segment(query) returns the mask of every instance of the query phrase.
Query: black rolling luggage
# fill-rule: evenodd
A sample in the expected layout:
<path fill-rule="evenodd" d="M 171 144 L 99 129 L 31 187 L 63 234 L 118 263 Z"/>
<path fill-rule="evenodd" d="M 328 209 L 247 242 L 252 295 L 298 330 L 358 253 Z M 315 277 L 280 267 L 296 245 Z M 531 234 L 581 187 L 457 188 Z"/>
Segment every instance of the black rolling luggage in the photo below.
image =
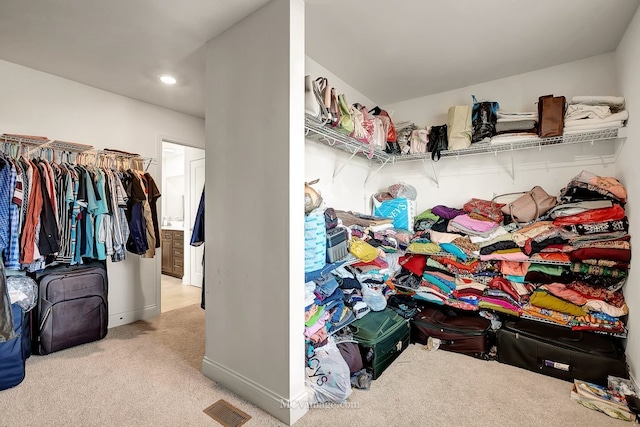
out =
<path fill-rule="evenodd" d="M 61 266 L 50 269 L 46 269 L 35 276 L 39 287 L 39 297 L 34 317 L 33 338 L 33 352 L 37 354 L 47 354 L 78 345 L 98 340 L 103 338 L 107 335 L 108 313 L 107 291 L 108 287 L 107 275 L 104 263 L 95 262 L 79 266 Z"/>
<path fill-rule="evenodd" d="M 412 343 L 426 344 L 429 337 L 440 339 L 439 349 L 460 353 L 483 359 L 488 361 L 491 346 L 490 337 L 490 321 L 475 314 L 463 314 L 450 309 L 426 306 L 411 321 L 411 339 Z"/>
<path fill-rule="evenodd" d="M 568 328 L 522 319 L 507 321 L 497 333 L 497 361 L 569 381 L 578 379 L 606 386 L 608 375 L 628 378 L 628 373 L 624 350 L 616 338 L 590 332 L 574 331 Z"/>

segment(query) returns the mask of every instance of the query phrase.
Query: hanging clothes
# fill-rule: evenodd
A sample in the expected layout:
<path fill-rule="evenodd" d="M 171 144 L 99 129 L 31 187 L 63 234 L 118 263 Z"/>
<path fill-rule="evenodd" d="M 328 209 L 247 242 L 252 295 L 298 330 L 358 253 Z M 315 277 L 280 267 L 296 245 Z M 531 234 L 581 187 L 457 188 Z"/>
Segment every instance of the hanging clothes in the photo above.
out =
<path fill-rule="evenodd" d="M 49 159 L 29 159 L 19 155 L 18 150 L 10 150 L 11 156 L 0 151 L 0 258 L 4 261 L 6 270 L 38 271 L 53 263 L 83 264 L 86 259 L 105 260 L 108 256 L 115 262 L 126 260 L 126 250 L 150 258 L 154 257 L 156 248 L 160 246 L 159 225 L 157 211 L 157 201 L 161 194 L 151 174 L 135 170 L 118 170 L 96 160 L 92 165 L 64 163 L 56 163 Z"/>
<path fill-rule="evenodd" d="M 205 189 L 203 189 L 198 207 L 196 216 L 190 241 L 190 245 L 196 247 L 200 246 L 204 243 L 205 237 Z M 203 271 L 202 289 L 201 296 L 201 308 L 205 310 L 205 261 L 204 250 L 203 252 L 203 257 L 202 261 Z"/>

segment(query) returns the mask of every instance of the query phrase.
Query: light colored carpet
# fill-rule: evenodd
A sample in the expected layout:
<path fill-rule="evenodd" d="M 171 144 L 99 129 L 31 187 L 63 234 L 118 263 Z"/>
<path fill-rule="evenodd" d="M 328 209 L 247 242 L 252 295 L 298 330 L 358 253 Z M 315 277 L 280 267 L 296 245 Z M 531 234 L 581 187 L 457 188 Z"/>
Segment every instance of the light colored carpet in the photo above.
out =
<path fill-rule="evenodd" d="M 201 374 L 200 368 L 204 350 L 204 312 L 196 305 L 164 313 L 152 322 L 139 322 L 111 329 L 106 339 L 45 356 L 32 356 L 27 362 L 27 377 L 22 384 L 12 389 L 0 392 L 0 426 L 214 426 L 219 424 L 201 411 L 219 399 L 225 399 L 253 417 L 246 425 L 263 426 L 284 425 L 277 420 L 234 394 L 222 389 Z M 370 391 L 354 390 L 349 400 L 356 408 L 314 408 L 295 425 L 301 427 L 358 425 L 367 426 L 618 426 L 631 425 L 585 408 L 569 399 L 570 383 L 495 362 L 487 362 L 439 350 L 427 353 L 422 346 L 411 345 L 372 385 Z"/>

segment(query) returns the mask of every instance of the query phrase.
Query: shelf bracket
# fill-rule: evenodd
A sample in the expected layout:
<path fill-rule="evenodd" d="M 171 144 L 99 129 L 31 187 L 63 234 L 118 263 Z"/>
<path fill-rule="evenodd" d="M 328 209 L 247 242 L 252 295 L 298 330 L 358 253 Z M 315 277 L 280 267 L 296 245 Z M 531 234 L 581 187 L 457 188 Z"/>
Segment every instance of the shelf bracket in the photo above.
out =
<path fill-rule="evenodd" d="M 438 176 L 436 166 L 435 168 L 435 163 L 432 159 L 430 162 L 433 174 L 433 180 L 436 185 L 437 188 L 440 188 Z M 424 158 L 422 160 L 425 167 L 426 169 L 426 159 Z"/>
<path fill-rule="evenodd" d="M 514 183 L 516 182 L 515 167 L 515 163 L 514 154 L 513 150 L 510 151 L 511 157 L 511 174 L 512 182 Z"/>
<path fill-rule="evenodd" d="M 340 167 L 334 171 L 333 175 L 333 179 L 335 182 L 335 179 L 338 175 L 349 162 L 355 157 L 358 152 L 357 149 L 356 151 L 352 153 L 350 157 L 340 165 Z"/>
<path fill-rule="evenodd" d="M 389 159 L 387 159 L 373 172 L 369 172 L 367 175 L 367 177 L 364 182 L 364 186 L 366 187 L 366 185 L 370 178 L 371 178 L 379 172 L 389 161 Z M 370 168 L 369 171 L 371 170 Z"/>

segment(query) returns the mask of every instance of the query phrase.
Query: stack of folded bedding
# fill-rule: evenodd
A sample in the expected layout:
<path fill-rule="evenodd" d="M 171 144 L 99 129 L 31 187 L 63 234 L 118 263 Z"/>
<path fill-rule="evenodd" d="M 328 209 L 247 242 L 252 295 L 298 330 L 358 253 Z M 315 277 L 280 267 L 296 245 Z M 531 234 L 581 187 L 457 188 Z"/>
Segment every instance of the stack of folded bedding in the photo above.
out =
<path fill-rule="evenodd" d="M 537 130 L 538 113 L 534 112 L 506 112 L 499 109 L 497 113 L 496 134 L 491 139 L 490 143 L 494 144 L 516 142 L 523 140 L 538 139 Z"/>
<path fill-rule="evenodd" d="M 567 107 L 564 119 L 564 134 L 568 134 L 595 131 L 609 129 L 615 129 L 623 127 L 629 116 L 628 112 L 625 108 L 625 101 L 624 97 L 610 96 L 574 96 Z"/>

